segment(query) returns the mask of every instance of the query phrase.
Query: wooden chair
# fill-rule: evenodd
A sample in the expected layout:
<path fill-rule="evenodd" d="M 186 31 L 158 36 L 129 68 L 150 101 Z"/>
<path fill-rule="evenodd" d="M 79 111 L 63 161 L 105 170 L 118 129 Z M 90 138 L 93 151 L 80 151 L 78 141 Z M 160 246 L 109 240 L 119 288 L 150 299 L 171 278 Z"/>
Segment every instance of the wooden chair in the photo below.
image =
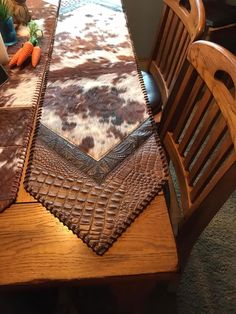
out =
<path fill-rule="evenodd" d="M 207 41 L 200 41 L 193 44 L 189 50 L 188 59 L 185 63 L 173 91 L 168 100 L 163 112 L 160 128 L 160 135 L 168 156 L 173 163 L 180 188 L 182 211 L 178 214 L 173 216 L 178 217 L 178 231 L 176 235 L 177 246 L 181 263 L 184 265 L 193 245 L 200 234 L 236 187 L 236 93 L 235 89 L 236 83 L 236 58 L 228 51 L 222 47 Z"/>
<path fill-rule="evenodd" d="M 185 59 L 188 47 L 194 41 L 202 35 L 205 25 L 205 12 L 202 0 L 163 0 L 164 6 L 162 16 L 158 29 L 152 55 L 147 68 L 147 71 L 142 71 L 142 73 L 149 100 L 153 113 L 157 114 L 165 103 L 169 95 L 177 77 L 180 69 Z"/>
<path fill-rule="evenodd" d="M 117 304 L 130 304 L 130 313 L 142 313 L 140 303 L 146 294 L 157 281 L 169 281 L 175 278 L 185 263 L 197 238 L 236 187 L 236 97 L 235 93 L 236 79 L 236 58 L 229 52 L 213 43 L 201 41 L 191 45 L 188 54 L 188 59 L 184 64 L 183 68 L 163 111 L 160 127 L 160 134 L 168 157 L 173 163 L 180 186 L 182 205 L 182 211 L 178 213 L 178 227 L 175 240 L 172 230 L 164 197 L 161 192 L 118 240 L 103 256 L 97 256 L 73 234 L 32 198 L 28 198 L 21 186 L 17 203 L 0 215 L 0 286 L 60 283 L 98 285 L 109 283 L 119 298 L 124 301 Z M 170 205 L 174 203 L 175 199 L 170 188 Z"/>

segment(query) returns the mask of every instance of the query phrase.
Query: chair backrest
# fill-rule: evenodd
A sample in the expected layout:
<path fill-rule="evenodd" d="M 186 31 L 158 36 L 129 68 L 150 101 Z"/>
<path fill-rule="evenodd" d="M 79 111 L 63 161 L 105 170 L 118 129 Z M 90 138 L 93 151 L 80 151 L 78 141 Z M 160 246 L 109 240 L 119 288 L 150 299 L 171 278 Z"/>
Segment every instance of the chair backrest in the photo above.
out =
<path fill-rule="evenodd" d="M 191 45 L 185 62 L 175 85 L 163 111 L 160 127 L 160 135 L 168 155 L 174 166 L 180 189 L 182 208 L 182 218 L 180 222 L 177 238 L 177 244 L 181 257 L 185 260 L 195 241 L 216 213 L 236 188 L 236 67 L 236 57 L 221 46 L 207 41 L 197 41 Z"/>
<path fill-rule="evenodd" d="M 205 25 L 205 12 L 202 0 L 164 0 L 164 5 L 162 17 L 159 26 L 151 60 L 149 62 L 148 71 L 151 73 L 160 89 L 163 105 L 167 99 L 181 67 L 185 59 L 188 47 L 195 40 L 203 33 Z"/>

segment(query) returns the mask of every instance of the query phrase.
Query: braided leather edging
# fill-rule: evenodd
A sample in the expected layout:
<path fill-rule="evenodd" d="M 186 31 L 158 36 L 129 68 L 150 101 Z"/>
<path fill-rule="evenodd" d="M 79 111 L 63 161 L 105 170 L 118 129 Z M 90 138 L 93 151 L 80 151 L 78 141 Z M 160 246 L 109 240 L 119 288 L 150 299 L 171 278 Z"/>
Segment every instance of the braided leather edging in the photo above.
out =
<path fill-rule="evenodd" d="M 49 48 L 47 54 L 47 62 L 46 62 L 43 74 L 42 81 L 39 88 L 39 92 L 37 99 L 37 104 L 36 121 L 34 133 L 31 145 L 29 159 L 25 176 L 24 181 L 24 186 L 27 191 L 30 192 L 28 183 L 28 179 L 31 173 L 32 164 L 33 156 L 35 149 L 35 145 L 39 130 L 39 128 L 42 112 L 42 107 L 48 79 L 48 75 L 51 59 L 54 44 L 56 27 L 60 9 L 61 1 L 62 0 L 58 0 L 58 4 L 56 16 L 54 23 L 53 30 L 50 37 L 50 41 Z"/>

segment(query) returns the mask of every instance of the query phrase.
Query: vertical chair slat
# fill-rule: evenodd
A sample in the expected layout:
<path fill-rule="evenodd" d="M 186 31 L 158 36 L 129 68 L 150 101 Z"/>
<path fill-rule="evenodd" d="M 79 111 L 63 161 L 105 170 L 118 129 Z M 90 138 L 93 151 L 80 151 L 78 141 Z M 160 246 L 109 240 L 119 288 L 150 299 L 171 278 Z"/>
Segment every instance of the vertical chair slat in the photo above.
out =
<path fill-rule="evenodd" d="M 166 7 L 165 17 L 166 21 L 165 22 L 165 26 L 161 35 L 161 40 L 160 40 L 158 49 L 156 57 L 156 62 L 159 66 L 160 65 L 163 53 L 165 48 L 166 40 L 171 24 L 170 11 L 169 7 Z"/>
<path fill-rule="evenodd" d="M 230 137 L 228 133 L 225 137 L 223 142 L 219 149 L 216 153 L 213 159 L 209 163 L 204 170 L 196 184 L 194 186 L 190 194 L 192 202 L 196 201 L 195 200 L 204 189 L 210 181 L 211 179 L 217 171 L 219 172 L 223 171 L 220 168 L 221 164 L 222 164 L 229 153 L 229 152 L 233 150 L 233 145 L 231 137 Z"/>
<path fill-rule="evenodd" d="M 201 152 L 197 159 L 192 167 L 188 180 L 190 185 L 193 185 L 194 182 L 202 169 L 207 161 L 208 161 L 212 153 L 219 143 L 225 134 L 226 130 L 227 130 L 227 126 L 222 116 L 221 116 L 214 127 L 215 129 L 214 133 L 207 139 L 207 144 Z"/>
<path fill-rule="evenodd" d="M 174 83 L 182 65 L 186 57 L 187 53 L 187 48 L 189 47 L 190 43 L 190 39 L 189 35 L 185 29 L 184 33 L 186 33 L 186 36 L 184 36 L 185 38 L 181 52 L 178 62 L 172 77 L 172 81 L 170 83 L 170 88 L 171 90 Z"/>
<path fill-rule="evenodd" d="M 163 39 L 163 33 L 165 28 L 165 24 L 168 16 L 169 9 L 167 5 L 165 4 L 164 3 L 162 15 L 160 23 L 158 27 L 158 29 L 155 40 L 155 45 L 153 48 L 152 56 L 150 60 L 149 61 L 149 68 L 152 61 L 152 60 L 156 60 L 159 58 L 158 55 L 161 54 L 161 42 Z"/>
<path fill-rule="evenodd" d="M 198 128 L 198 133 L 189 150 L 186 155 L 184 163 L 186 169 L 189 169 L 190 165 L 198 152 L 203 142 L 204 142 L 220 113 L 220 112 L 215 102 L 214 101 L 211 105 L 210 109 L 209 109 L 204 117 L 204 119 L 202 125 Z"/>
<path fill-rule="evenodd" d="M 160 68 L 162 72 L 163 74 L 165 70 L 165 67 L 166 61 L 169 55 L 168 56 L 170 49 L 171 42 L 171 38 L 173 35 L 173 28 L 174 14 L 172 10 L 170 10 L 169 13 L 167 24 L 168 30 L 166 34 L 165 44 L 164 49 L 163 49 L 161 58 L 160 63 Z"/>
<path fill-rule="evenodd" d="M 161 139 L 163 139 L 168 129 L 171 133 L 178 121 L 179 113 L 185 105 L 186 101 L 187 100 L 192 87 L 196 78 L 196 73 L 193 67 L 189 66 L 185 63 L 179 76 L 179 79 L 173 89 L 164 108 L 160 124 L 159 131 Z"/>
<path fill-rule="evenodd" d="M 207 87 L 203 95 L 199 100 L 196 105 L 197 105 L 196 112 L 192 118 L 192 119 L 180 143 L 179 144 L 179 150 L 181 155 L 183 155 L 193 136 L 196 130 L 206 111 L 210 101 L 212 101 L 212 95 Z"/>
<path fill-rule="evenodd" d="M 178 17 L 173 13 L 175 12 L 171 11 L 172 15 L 172 21 L 170 30 L 168 36 L 165 49 L 165 53 L 163 54 L 160 67 L 162 71 L 165 81 L 166 79 L 167 68 L 170 62 L 170 58 L 173 48 L 173 43 L 176 36 L 176 34 L 178 26 Z"/>
<path fill-rule="evenodd" d="M 183 30 L 183 24 L 175 14 L 175 18 L 177 21 L 176 32 L 172 42 L 172 46 L 171 50 L 170 55 L 167 61 L 166 70 L 164 74 L 165 80 L 167 81 L 170 71 L 175 62 L 176 64 L 177 60 L 176 56 L 179 45 L 181 38 Z"/>
<path fill-rule="evenodd" d="M 174 73 L 178 72 L 176 70 L 178 66 L 179 60 L 181 57 L 181 53 L 183 52 L 184 46 L 185 43 L 188 37 L 188 34 L 182 23 L 182 30 L 183 28 L 182 34 L 177 51 L 175 57 L 175 59 L 172 65 L 171 66 L 171 70 L 170 68 L 169 74 L 166 81 L 168 86 L 170 86 L 171 82 L 173 82 Z"/>
<path fill-rule="evenodd" d="M 203 85 L 202 81 L 200 77 L 197 77 L 196 81 L 195 81 L 189 96 L 186 103 L 185 109 L 180 118 L 179 120 L 178 118 L 177 124 L 174 131 L 173 136 L 175 141 L 178 141 L 180 135 L 185 127 L 188 120 L 193 110 L 195 103 L 197 95 L 199 95 L 199 93 Z"/>
<path fill-rule="evenodd" d="M 224 163 L 220 166 L 221 171 L 217 171 L 214 176 L 204 189 L 199 195 L 197 199 L 193 202 L 191 208 L 189 209 L 188 216 L 189 216 L 196 210 L 198 210 L 202 203 L 207 202 L 207 198 L 210 193 L 217 187 L 217 185 L 221 186 L 217 193 L 214 194 L 214 199 L 215 207 L 219 209 L 227 198 L 235 189 L 235 182 L 234 178 L 236 174 L 236 152 L 232 150 L 232 152 Z M 227 180 L 223 180 L 223 185 L 219 183 L 221 183 L 225 175 L 227 176 Z M 211 206 L 211 200 L 209 204 Z M 207 213 L 208 208 L 206 208 Z"/>

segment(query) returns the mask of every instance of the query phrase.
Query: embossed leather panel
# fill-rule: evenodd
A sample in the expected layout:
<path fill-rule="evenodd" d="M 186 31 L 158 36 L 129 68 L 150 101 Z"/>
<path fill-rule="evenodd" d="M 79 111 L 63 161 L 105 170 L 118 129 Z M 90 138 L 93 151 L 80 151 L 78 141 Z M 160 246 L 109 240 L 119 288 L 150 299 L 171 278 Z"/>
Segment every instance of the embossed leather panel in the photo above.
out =
<path fill-rule="evenodd" d="M 115 168 L 106 178 L 101 184 L 96 183 L 91 177 L 74 167 L 67 161 L 53 150 L 49 150 L 44 143 L 37 142 L 35 149 L 35 153 L 27 177 L 27 186 L 30 193 L 35 197 L 62 222 L 98 254 L 102 255 L 131 223 L 159 191 L 167 179 L 166 161 L 161 146 L 157 143 L 154 135 L 152 134 L 144 144 Z"/>

